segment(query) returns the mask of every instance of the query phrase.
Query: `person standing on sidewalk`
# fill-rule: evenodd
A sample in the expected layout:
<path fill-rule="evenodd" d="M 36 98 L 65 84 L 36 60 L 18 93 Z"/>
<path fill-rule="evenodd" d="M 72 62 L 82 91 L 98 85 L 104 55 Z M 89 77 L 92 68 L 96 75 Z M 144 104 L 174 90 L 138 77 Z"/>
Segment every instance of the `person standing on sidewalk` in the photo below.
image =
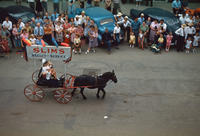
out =
<path fill-rule="evenodd" d="M 29 2 L 29 7 L 35 11 L 35 0 L 27 0 L 28 4 Z"/>
<path fill-rule="evenodd" d="M 59 13 L 60 9 L 59 11 L 59 1 L 61 0 L 53 0 L 53 4 L 54 12 L 55 12 Z"/>
<path fill-rule="evenodd" d="M 119 12 L 121 12 L 120 5 L 120 1 L 118 0 L 113 0 L 113 14 L 115 15 Z"/>
<path fill-rule="evenodd" d="M 44 16 L 45 12 L 48 12 L 48 9 L 47 4 L 48 0 L 40 0 L 41 3 L 43 8 L 43 14 Z"/>
<path fill-rule="evenodd" d="M 21 5 L 22 0 L 15 0 L 16 4 L 17 5 Z"/>

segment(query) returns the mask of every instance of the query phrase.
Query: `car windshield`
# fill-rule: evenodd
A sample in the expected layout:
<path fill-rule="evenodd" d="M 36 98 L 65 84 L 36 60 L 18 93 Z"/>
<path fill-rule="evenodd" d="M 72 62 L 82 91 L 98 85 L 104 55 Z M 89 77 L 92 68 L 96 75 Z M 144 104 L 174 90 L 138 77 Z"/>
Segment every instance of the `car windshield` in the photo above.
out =
<path fill-rule="evenodd" d="M 100 21 L 100 25 L 104 25 L 109 23 L 113 23 L 113 19 L 111 18 L 106 18 L 108 19 L 104 19 Z"/>

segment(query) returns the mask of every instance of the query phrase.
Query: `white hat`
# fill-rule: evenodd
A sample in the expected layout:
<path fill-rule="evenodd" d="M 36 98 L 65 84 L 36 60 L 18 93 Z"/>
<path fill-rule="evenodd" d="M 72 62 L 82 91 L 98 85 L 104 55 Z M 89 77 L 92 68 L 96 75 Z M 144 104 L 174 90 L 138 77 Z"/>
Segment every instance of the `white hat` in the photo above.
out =
<path fill-rule="evenodd" d="M 117 16 L 122 16 L 122 13 L 120 12 L 118 12 Z"/>
<path fill-rule="evenodd" d="M 128 16 L 123 17 L 127 19 L 128 19 Z"/>
<path fill-rule="evenodd" d="M 141 16 L 144 16 L 143 12 L 142 14 L 141 12 Z"/>
<path fill-rule="evenodd" d="M 43 58 L 42 60 L 42 64 L 45 64 L 43 63 L 47 62 L 47 60 Z"/>
<path fill-rule="evenodd" d="M 85 13 L 84 9 L 81 13 Z"/>
<path fill-rule="evenodd" d="M 75 18 L 79 17 L 79 15 L 76 15 Z"/>

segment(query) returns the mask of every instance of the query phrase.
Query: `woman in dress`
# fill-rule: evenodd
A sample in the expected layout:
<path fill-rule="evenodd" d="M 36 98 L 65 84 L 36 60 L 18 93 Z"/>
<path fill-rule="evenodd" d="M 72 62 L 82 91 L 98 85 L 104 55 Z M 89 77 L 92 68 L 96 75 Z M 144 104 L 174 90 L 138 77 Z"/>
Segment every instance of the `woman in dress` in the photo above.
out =
<path fill-rule="evenodd" d="M 155 36 L 157 32 L 157 31 L 159 28 L 158 20 L 155 20 L 151 23 L 150 28 L 150 34 L 149 39 L 151 43 L 153 43 L 155 38 Z"/>

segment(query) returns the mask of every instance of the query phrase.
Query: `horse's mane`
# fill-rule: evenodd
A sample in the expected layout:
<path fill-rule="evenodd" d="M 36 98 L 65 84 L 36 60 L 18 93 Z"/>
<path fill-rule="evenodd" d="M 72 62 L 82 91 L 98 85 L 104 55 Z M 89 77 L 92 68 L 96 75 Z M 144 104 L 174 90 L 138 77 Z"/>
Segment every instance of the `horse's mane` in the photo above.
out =
<path fill-rule="evenodd" d="M 112 72 L 106 72 L 98 76 L 100 78 L 109 78 L 111 76 Z"/>

